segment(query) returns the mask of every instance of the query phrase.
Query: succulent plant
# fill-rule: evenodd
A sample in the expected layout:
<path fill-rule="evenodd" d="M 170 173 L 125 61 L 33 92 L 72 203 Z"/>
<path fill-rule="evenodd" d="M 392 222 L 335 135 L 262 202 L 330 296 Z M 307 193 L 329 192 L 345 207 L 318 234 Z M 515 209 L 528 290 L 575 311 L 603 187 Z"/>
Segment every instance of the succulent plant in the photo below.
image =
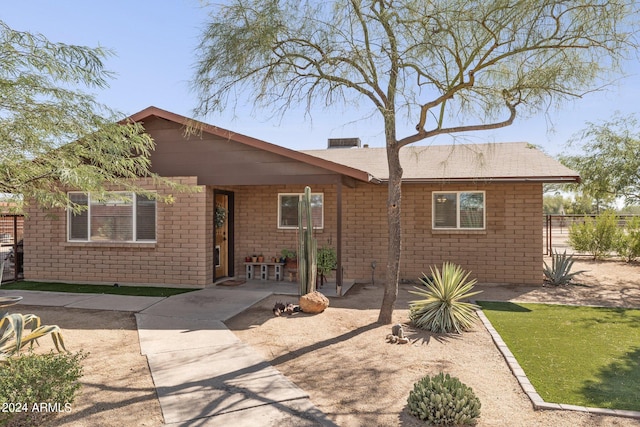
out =
<path fill-rule="evenodd" d="M 480 416 L 481 403 L 474 393 L 472 389 L 448 374 L 441 373 L 432 377 L 426 376 L 414 384 L 414 388 L 410 393 L 407 401 L 409 412 L 421 420 L 434 425 L 454 426 L 475 424 L 476 419 Z"/>
<path fill-rule="evenodd" d="M 574 276 L 586 271 L 584 270 L 571 273 L 574 261 L 571 255 L 567 256 L 566 251 L 562 254 L 555 252 L 552 256 L 552 262 L 550 267 L 545 261 L 544 264 L 544 268 L 543 272 L 545 277 L 545 283 L 556 286 L 569 284 L 573 279 Z"/>

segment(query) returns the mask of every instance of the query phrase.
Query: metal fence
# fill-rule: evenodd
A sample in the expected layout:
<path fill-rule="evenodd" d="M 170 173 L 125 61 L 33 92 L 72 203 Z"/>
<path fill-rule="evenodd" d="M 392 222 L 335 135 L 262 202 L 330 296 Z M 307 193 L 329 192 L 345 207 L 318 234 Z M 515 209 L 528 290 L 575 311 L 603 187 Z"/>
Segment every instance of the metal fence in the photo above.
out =
<path fill-rule="evenodd" d="M 22 277 L 23 249 L 24 219 L 24 215 L 6 214 L 0 214 L 0 263 L 3 267 L 0 271 L 0 281 L 15 281 Z"/>
<path fill-rule="evenodd" d="M 545 244 L 545 254 L 550 255 L 555 252 L 565 253 L 579 256 L 588 254 L 575 251 L 569 244 L 569 230 L 572 224 L 577 223 L 583 223 L 586 218 L 590 218 L 595 219 L 597 215 L 566 215 L 554 214 L 544 216 L 544 222 L 543 233 Z M 618 215 L 618 227 L 624 227 L 627 221 L 637 215 Z"/>

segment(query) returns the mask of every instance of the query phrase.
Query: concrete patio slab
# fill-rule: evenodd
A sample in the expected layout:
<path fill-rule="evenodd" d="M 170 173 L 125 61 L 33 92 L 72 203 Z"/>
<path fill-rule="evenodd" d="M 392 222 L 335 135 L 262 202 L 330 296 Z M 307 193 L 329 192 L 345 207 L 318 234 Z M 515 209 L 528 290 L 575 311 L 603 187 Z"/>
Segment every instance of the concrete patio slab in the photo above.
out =
<path fill-rule="evenodd" d="M 255 350 L 243 343 L 175 352 L 169 352 L 147 355 L 163 414 L 166 423 L 173 423 L 238 411 L 263 405 L 308 398 L 308 394 L 299 388 L 256 354 Z"/>
<path fill-rule="evenodd" d="M 159 316 L 178 317 L 193 319 L 203 319 L 226 320 L 230 318 L 272 294 L 271 290 L 244 290 L 237 287 L 229 288 L 215 287 L 182 294 L 174 295 L 142 311 L 141 314 L 150 314 Z"/>
<path fill-rule="evenodd" d="M 23 298 L 19 305 L 53 306 L 61 307 L 80 302 L 91 298 L 92 294 L 82 294 L 59 292 L 26 291 L 24 290 L 0 290 L 0 296 L 22 296 Z"/>
<path fill-rule="evenodd" d="M 149 307 L 165 299 L 165 297 L 153 297 L 133 296 L 102 294 L 90 294 L 59 292 L 14 290 L 0 290 L 0 296 L 22 296 L 23 298 L 19 304 L 25 305 L 48 306 L 116 311 L 137 312 Z"/>
<path fill-rule="evenodd" d="M 290 282 L 287 280 L 279 281 L 269 280 L 265 281 L 261 280 L 248 280 L 238 287 L 232 289 L 243 289 L 260 290 L 269 289 L 274 294 L 294 297 L 298 297 L 299 293 L 299 284 L 296 282 Z M 324 287 L 316 289 L 328 297 L 338 297 L 336 288 L 335 281 L 324 283 Z M 340 296 L 344 296 L 355 284 L 355 280 L 345 280 L 342 289 Z"/>
<path fill-rule="evenodd" d="M 137 313 L 136 317 L 141 353 L 146 355 L 186 349 L 195 349 L 199 348 L 234 344 L 240 341 L 220 320 L 189 319 L 142 314 Z"/>
<path fill-rule="evenodd" d="M 91 309 L 117 311 L 138 312 L 150 307 L 159 302 L 165 299 L 165 297 L 128 296 L 122 295 L 100 294 L 90 294 L 93 296 L 83 300 L 72 302 L 65 307 Z"/>

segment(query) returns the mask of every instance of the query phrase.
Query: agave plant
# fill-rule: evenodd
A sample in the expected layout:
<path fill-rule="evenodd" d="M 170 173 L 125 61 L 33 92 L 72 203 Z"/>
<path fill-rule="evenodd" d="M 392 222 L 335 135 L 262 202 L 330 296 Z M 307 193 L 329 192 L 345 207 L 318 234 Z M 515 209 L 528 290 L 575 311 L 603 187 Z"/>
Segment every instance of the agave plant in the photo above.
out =
<path fill-rule="evenodd" d="M 50 335 L 57 350 L 59 351 L 66 350 L 60 328 L 56 325 L 41 325 L 41 319 L 37 316 L 33 314 L 26 314 L 13 313 L 9 314 L 4 314 L 0 321 L 0 364 L 8 358 L 19 353 L 23 346 L 29 344 L 32 346 L 40 338 L 47 335 Z"/>
<path fill-rule="evenodd" d="M 572 255 L 567 256 L 566 251 L 561 254 L 556 252 L 551 255 L 552 260 L 551 267 L 544 261 L 544 269 L 545 283 L 556 286 L 569 284 L 573 279 L 574 276 L 586 271 L 584 270 L 571 273 L 571 270 L 573 266 L 574 260 Z"/>
<path fill-rule="evenodd" d="M 444 263 L 441 271 L 436 267 L 430 267 L 431 276 L 423 275 L 421 281 L 425 287 L 415 287 L 416 291 L 408 291 L 424 298 L 410 302 L 410 318 L 415 326 L 438 333 L 461 332 L 468 329 L 473 323 L 475 318 L 474 310 L 478 307 L 474 304 L 462 301 L 481 292 L 481 291 L 471 292 L 477 280 L 468 280 L 470 273 L 465 271 L 459 266 L 452 263 Z"/>

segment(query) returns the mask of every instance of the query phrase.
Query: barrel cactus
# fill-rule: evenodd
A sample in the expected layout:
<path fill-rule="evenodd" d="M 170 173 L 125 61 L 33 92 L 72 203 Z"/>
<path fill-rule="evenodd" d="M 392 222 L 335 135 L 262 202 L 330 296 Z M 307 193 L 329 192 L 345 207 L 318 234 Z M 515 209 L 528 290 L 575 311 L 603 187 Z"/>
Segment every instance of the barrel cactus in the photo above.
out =
<path fill-rule="evenodd" d="M 408 408 L 410 413 L 421 420 L 433 425 L 454 426 L 475 424 L 476 420 L 480 415 L 481 404 L 471 388 L 462 383 L 458 379 L 447 374 L 440 373 L 434 377 L 426 376 L 414 384 L 414 388 L 410 393 L 408 399 Z"/>

